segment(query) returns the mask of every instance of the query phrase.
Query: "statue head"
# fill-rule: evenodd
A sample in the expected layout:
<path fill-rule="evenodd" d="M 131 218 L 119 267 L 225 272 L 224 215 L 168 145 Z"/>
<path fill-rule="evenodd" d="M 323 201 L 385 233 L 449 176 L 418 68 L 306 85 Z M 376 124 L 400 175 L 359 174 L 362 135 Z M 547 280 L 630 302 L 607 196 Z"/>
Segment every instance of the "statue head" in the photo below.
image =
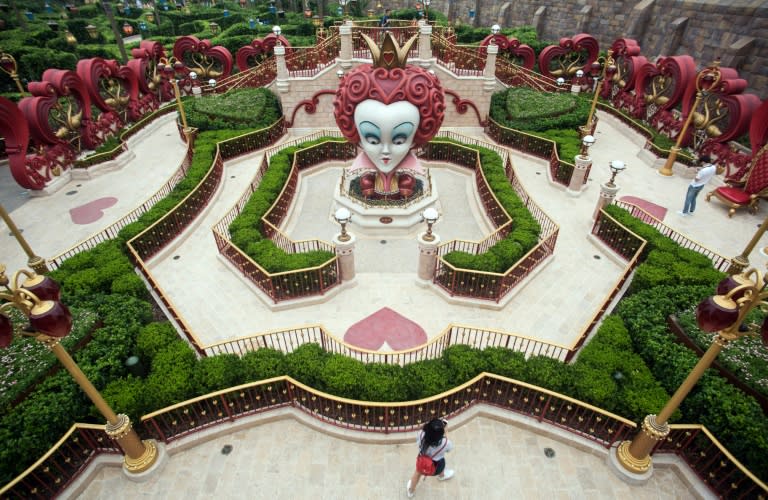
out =
<path fill-rule="evenodd" d="M 425 144 L 435 136 L 443 122 L 445 106 L 443 89 L 437 76 L 420 67 L 406 64 L 407 53 L 415 37 L 400 48 L 391 33 L 387 32 L 381 50 L 369 38 L 363 35 L 371 48 L 374 63 L 357 66 L 343 77 L 334 101 L 334 116 L 342 133 L 349 141 L 360 145 L 374 165 L 384 173 L 394 169 L 413 147 Z"/>

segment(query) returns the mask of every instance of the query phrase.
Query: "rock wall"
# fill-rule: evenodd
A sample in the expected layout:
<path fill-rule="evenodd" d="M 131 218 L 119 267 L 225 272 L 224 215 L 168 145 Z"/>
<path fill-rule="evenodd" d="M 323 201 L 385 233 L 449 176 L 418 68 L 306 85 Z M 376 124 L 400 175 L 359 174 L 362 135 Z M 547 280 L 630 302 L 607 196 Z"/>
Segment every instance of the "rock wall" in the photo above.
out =
<path fill-rule="evenodd" d="M 747 92 L 756 94 L 762 99 L 768 98 L 768 0 L 618 0 L 611 2 L 592 0 L 548 1 L 518 0 L 506 2 L 498 0 L 449 0 L 449 2 L 436 2 L 429 6 L 431 10 L 439 10 L 456 21 L 477 26 L 489 26 L 497 22 L 504 27 L 523 25 L 535 25 L 540 39 L 556 42 L 562 37 L 569 37 L 586 31 L 596 37 L 603 49 L 619 37 L 635 38 L 641 46 L 642 54 L 652 60 L 659 55 L 691 55 L 701 67 L 720 57 L 722 66 L 736 68 L 748 83 Z M 408 2 L 399 0 L 389 7 L 396 8 Z M 474 19 L 470 19 L 470 10 L 474 11 Z"/>

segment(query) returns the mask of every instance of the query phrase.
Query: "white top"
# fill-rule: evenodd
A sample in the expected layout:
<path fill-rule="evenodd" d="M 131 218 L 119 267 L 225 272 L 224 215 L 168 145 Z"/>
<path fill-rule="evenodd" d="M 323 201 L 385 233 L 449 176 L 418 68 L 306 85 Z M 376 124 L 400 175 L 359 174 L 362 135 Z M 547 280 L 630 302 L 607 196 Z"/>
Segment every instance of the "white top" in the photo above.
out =
<path fill-rule="evenodd" d="M 433 461 L 437 461 L 443 458 L 445 454 L 453 449 L 453 444 L 447 437 L 443 437 L 437 445 L 428 447 L 426 450 L 426 454 L 432 457 Z M 421 450 L 421 448 L 424 432 L 420 431 L 417 438 L 417 444 Z"/>
<path fill-rule="evenodd" d="M 695 177 L 691 182 L 690 185 L 694 187 L 698 187 L 707 184 L 712 177 L 716 174 L 716 166 L 712 164 L 707 164 L 698 171 Z"/>

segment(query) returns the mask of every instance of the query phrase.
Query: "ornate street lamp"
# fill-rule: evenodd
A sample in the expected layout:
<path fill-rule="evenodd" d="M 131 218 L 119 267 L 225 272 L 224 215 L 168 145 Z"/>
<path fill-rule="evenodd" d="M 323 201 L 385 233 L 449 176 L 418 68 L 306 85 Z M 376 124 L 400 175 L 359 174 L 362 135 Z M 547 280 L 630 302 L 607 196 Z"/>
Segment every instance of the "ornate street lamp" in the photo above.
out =
<path fill-rule="evenodd" d="M 612 174 L 610 179 L 607 184 L 608 186 L 613 187 L 615 186 L 615 177 L 620 173 L 626 169 L 626 165 L 623 161 L 619 160 L 614 160 L 610 162 L 609 167 Z"/>
<path fill-rule="evenodd" d="M 631 441 L 623 441 L 616 450 L 617 461 L 627 472 L 635 474 L 646 474 L 652 466 L 651 453 L 654 447 L 669 434 L 670 429 L 667 421 L 679 406 L 720 352 L 728 343 L 748 335 L 761 336 L 763 345 L 768 347 L 768 316 L 761 325 L 744 323 L 749 312 L 758 307 L 764 311 L 768 310 L 768 292 L 764 275 L 754 268 L 741 274 L 727 277 L 717 287 L 716 294 L 703 300 L 696 308 L 696 320 L 700 329 L 715 334 L 712 344 L 702 356 L 672 397 L 668 401 L 658 415 L 647 415 L 643 421 L 642 428 Z"/>
<path fill-rule="evenodd" d="M 338 0 L 339 5 L 342 7 L 343 15 L 344 19 L 348 18 L 347 17 L 347 5 L 349 1 L 350 0 Z"/>
<path fill-rule="evenodd" d="M 134 29 L 132 25 L 127 22 L 125 22 L 122 27 L 123 33 L 127 36 L 129 36 L 133 34 Z"/>
<path fill-rule="evenodd" d="M 424 2 L 424 16 L 426 24 L 430 24 L 429 23 L 428 9 L 431 3 L 431 0 L 423 0 Z"/>
<path fill-rule="evenodd" d="M 731 259 L 727 273 L 733 275 L 740 273 L 749 266 L 749 255 L 760 240 L 768 227 L 768 217 L 766 217 L 741 254 Z"/>
<path fill-rule="evenodd" d="M 14 81 L 20 94 L 25 96 L 25 92 L 20 80 L 18 72 L 18 64 L 14 57 L 8 53 L 0 53 L 0 69 L 11 77 Z"/>
<path fill-rule="evenodd" d="M 493 24 L 491 28 L 491 34 L 494 35 L 500 33 L 501 29 L 500 25 L 496 24 Z"/>
<path fill-rule="evenodd" d="M 155 16 L 153 12 L 149 12 L 146 14 L 146 18 L 149 23 L 154 23 L 155 19 Z"/>
<path fill-rule="evenodd" d="M 133 474 L 145 472 L 155 465 L 159 456 L 157 444 L 154 440 L 141 440 L 133 429 L 129 418 L 123 414 L 116 414 L 59 342 L 70 333 L 72 325 L 72 317 L 66 306 L 59 301 L 59 285 L 51 279 L 27 270 L 18 270 L 10 281 L 5 273 L 5 265 L 0 264 L 0 285 L 6 289 L 0 292 L 0 348 L 7 348 L 14 339 L 14 327 L 10 318 L 6 313 L 13 309 L 20 311 L 29 321 L 29 326 L 23 329 L 22 334 L 30 336 L 50 349 L 108 422 L 105 427 L 106 434 L 118 443 L 124 454 L 124 467 L 126 472 Z M 20 283 L 21 276 L 26 278 Z"/>
<path fill-rule="evenodd" d="M 209 22 L 209 28 L 211 32 L 213 35 L 217 35 L 218 34 L 220 29 L 218 23 L 214 22 Z"/>
<path fill-rule="evenodd" d="M 721 80 L 721 73 L 719 69 L 720 61 L 716 59 L 709 67 L 705 68 L 698 73 L 695 80 L 696 90 L 696 94 L 694 102 L 688 113 L 682 128 L 677 137 L 676 144 L 670 149 L 670 153 L 663 167 L 659 170 L 659 174 L 666 176 L 673 176 L 672 167 L 675 161 L 682 142 L 685 137 L 687 130 L 700 103 L 710 90 L 717 87 Z"/>
<path fill-rule="evenodd" d="M 90 24 L 85 27 L 85 28 L 88 34 L 91 39 L 96 39 L 98 36 L 98 29 L 95 25 Z"/>
<path fill-rule="evenodd" d="M 177 78 L 171 78 L 170 82 L 174 90 L 174 93 L 179 113 L 182 123 L 183 131 L 185 136 L 189 134 L 190 130 L 187 121 L 179 89 L 178 82 Z"/>
<path fill-rule="evenodd" d="M 427 230 L 424 236 L 423 235 L 423 240 L 428 241 L 435 241 L 435 236 L 432 232 L 432 226 L 435 224 L 439 217 L 439 213 L 436 209 L 432 207 L 427 207 L 421 214 L 422 222 L 427 222 Z"/>
<path fill-rule="evenodd" d="M 588 155 L 588 149 L 593 146 L 596 140 L 594 136 L 590 135 L 585 135 L 582 139 L 580 153 L 581 156 L 586 158 Z"/>
<path fill-rule="evenodd" d="M 592 63 L 590 71 L 594 83 L 594 93 L 586 125 L 580 128 L 582 136 L 593 133 L 593 121 L 600 88 L 600 82 L 604 81 L 607 76 L 612 76 L 615 72 L 617 68 L 612 57 L 613 51 L 609 49 L 605 58 L 599 57 Z"/>
<path fill-rule="evenodd" d="M 66 31 L 65 32 L 65 39 L 68 45 L 73 46 L 77 45 L 77 40 L 75 36 L 68 30 Z"/>
<path fill-rule="evenodd" d="M 275 36 L 278 37 L 281 35 L 281 27 L 277 25 L 275 25 L 274 27 L 273 25 L 272 31 Z"/>
<path fill-rule="evenodd" d="M 351 236 L 347 233 L 346 229 L 346 225 L 351 222 L 352 215 L 348 209 L 343 207 L 339 207 L 334 214 L 334 218 L 336 222 L 340 224 L 341 228 L 341 232 L 337 239 L 342 242 L 346 242 L 350 240 Z"/>

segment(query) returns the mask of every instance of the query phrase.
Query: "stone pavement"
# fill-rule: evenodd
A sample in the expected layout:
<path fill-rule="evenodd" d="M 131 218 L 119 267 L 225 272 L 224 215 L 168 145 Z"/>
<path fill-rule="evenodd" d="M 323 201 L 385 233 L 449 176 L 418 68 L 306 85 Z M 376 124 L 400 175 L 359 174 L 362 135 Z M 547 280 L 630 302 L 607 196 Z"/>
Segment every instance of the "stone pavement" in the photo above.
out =
<path fill-rule="evenodd" d="M 210 228 L 228 211 L 250 181 L 261 158 L 259 153 L 227 163 L 224 184 L 204 215 L 176 244 L 151 262 L 151 271 L 204 344 L 309 323 L 321 323 L 337 337 L 362 318 L 386 305 L 420 324 L 431 337 L 452 323 L 503 330 L 566 345 L 570 344 L 616 281 L 622 266 L 587 239 L 600 183 L 610 176 L 607 166 L 612 159 L 624 159 L 629 168 L 617 178 L 621 196 L 635 196 L 667 208 L 665 223 L 728 258 L 740 253 L 766 215 L 764 207 L 756 216 L 741 210 L 730 220 L 723 204 L 705 202 L 703 191 L 695 217 L 681 218 L 674 212 L 680 208 L 689 180 L 679 175 L 669 178 L 658 176 L 642 152 L 642 140 L 600 111 L 596 145 L 590 151 L 594 164 L 587 190 L 576 198 L 547 181 L 546 162 L 513 152 L 514 166 L 531 197 L 561 226 L 554 258 L 500 311 L 473 305 L 453 305 L 432 291 L 415 286 L 417 250 L 412 236 L 384 238 L 360 236 L 355 258 L 359 266 L 355 286 L 331 295 L 325 303 L 274 312 L 219 259 Z M 306 424 L 287 421 L 250 428 L 174 454 L 164 474 L 140 486 L 126 481 L 117 470 L 104 469 L 83 494 L 82 498 L 168 498 L 182 492 L 190 497 L 279 498 L 318 496 L 325 498 L 390 498 L 402 496 L 414 450 L 396 445 L 359 445 L 307 430 Z M 675 475 L 658 472 L 645 487 L 610 486 L 612 477 L 589 453 L 570 451 L 570 444 L 557 444 L 555 462 L 542 457 L 542 446 L 554 447 L 546 429 L 533 431 L 478 419 L 456 429 L 455 463 L 459 474 L 453 482 L 422 485 L 417 495 L 427 498 L 534 498 L 555 496 L 565 498 L 687 498 L 694 494 L 675 481 Z M 48 257 L 63 251 L 115 221 L 151 195 L 174 172 L 185 152 L 171 117 L 152 126 L 158 128 L 129 144 L 137 158 L 120 170 L 69 186 L 47 197 L 29 198 L 9 185 L 8 167 L 0 167 L 0 199 L 37 254 Z M 330 216 L 334 208 L 331 201 L 339 166 L 317 169 L 303 181 L 302 195 L 284 228 L 295 239 L 311 237 L 329 240 L 339 229 Z M 467 199 L 467 178 L 459 171 L 436 164 L 433 173 L 440 189 L 443 218 L 434 228 L 444 238 L 480 239 L 483 224 Z M 88 227 L 75 224 L 67 214 L 72 208 L 110 194 L 121 201 Z M 1 260 L 12 271 L 24 265 L 26 257 L 6 229 L 0 241 Z M 219 451 L 223 443 L 233 443 L 233 454 L 223 458 Z M 762 267 L 766 259 L 755 250 L 749 259 Z M 549 464 L 558 464 L 546 477 Z"/>

